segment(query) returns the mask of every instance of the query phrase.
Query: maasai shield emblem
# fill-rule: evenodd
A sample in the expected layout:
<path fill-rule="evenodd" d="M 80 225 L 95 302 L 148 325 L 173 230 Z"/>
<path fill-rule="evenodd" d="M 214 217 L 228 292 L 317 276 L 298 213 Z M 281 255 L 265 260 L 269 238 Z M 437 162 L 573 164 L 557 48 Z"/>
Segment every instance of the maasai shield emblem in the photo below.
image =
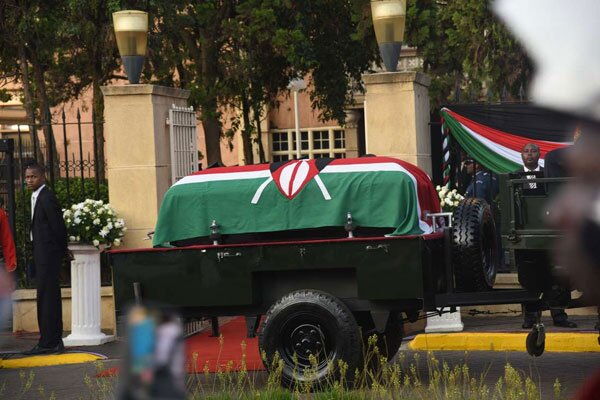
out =
<path fill-rule="evenodd" d="M 279 163 L 271 165 L 271 176 L 259 186 L 251 202 L 253 204 L 257 204 L 265 188 L 271 181 L 275 181 L 276 186 L 282 194 L 290 200 L 294 198 L 310 181 L 314 179 L 322 193 L 325 200 L 330 200 L 331 196 L 318 174 L 331 160 L 329 159 L 320 159 L 316 160 L 294 160 L 284 163 Z"/>

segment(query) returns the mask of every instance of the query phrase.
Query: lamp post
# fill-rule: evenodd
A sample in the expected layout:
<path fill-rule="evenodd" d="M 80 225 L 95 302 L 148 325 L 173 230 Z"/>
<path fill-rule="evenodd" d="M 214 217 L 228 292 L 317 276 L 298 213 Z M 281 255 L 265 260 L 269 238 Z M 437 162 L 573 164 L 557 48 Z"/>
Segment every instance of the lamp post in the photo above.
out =
<path fill-rule="evenodd" d="M 371 9 L 374 29 L 379 47 L 380 53 L 387 71 L 392 72 L 396 71 L 405 29 L 406 7 L 406 0 L 371 0 Z"/>
<path fill-rule="evenodd" d="M 148 15 L 146 12 L 134 10 L 125 10 L 113 13 L 113 21 L 117 44 L 124 68 L 130 84 L 138 84 L 141 73 L 147 48 Z"/>
<path fill-rule="evenodd" d="M 297 78 L 291 80 L 288 85 L 287 88 L 293 91 L 294 99 L 295 130 L 296 140 L 296 158 L 299 159 L 301 158 L 301 142 L 299 126 L 299 120 L 298 97 L 298 92 L 305 89 L 308 86 L 304 80 L 305 79 Z"/>

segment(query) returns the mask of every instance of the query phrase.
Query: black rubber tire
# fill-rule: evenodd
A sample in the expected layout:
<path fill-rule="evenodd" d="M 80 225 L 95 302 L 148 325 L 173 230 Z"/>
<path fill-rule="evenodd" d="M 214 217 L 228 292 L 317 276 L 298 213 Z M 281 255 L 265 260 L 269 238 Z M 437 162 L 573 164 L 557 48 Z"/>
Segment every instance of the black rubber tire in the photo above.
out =
<path fill-rule="evenodd" d="M 361 367 L 362 359 L 362 343 L 359 327 L 352 313 L 345 304 L 330 294 L 315 290 L 299 290 L 288 294 L 272 305 L 266 314 L 262 330 L 259 337 L 259 348 L 264 356 L 267 369 L 275 367 L 273 363 L 276 352 L 283 361 L 282 385 L 292 388 L 307 384 L 314 389 L 319 389 L 340 378 L 338 361 L 343 360 L 347 365 L 348 375 L 353 374 L 356 369 Z M 318 361 L 316 372 L 311 370 L 309 360 L 301 354 L 309 350 L 307 354 L 316 353 Z M 354 377 L 346 375 L 345 380 L 351 382 Z M 297 363 L 292 359 L 296 353 Z"/>
<path fill-rule="evenodd" d="M 397 353 L 401 345 L 404 334 L 401 313 L 390 313 L 390 315 L 383 335 L 377 332 L 373 319 L 370 312 L 359 312 L 355 314 L 355 318 L 361 330 L 363 345 L 365 352 L 369 351 L 368 342 L 370 336 L 377 335 L 377 345 L 380 355 L 386 357 L 389 362 Z"/>
<path fill-rule="evenodd" d="M 484 199 L 474 198 L 465 198 L 455 210 L 452 217 L 453 231 L 453 264 L 456 289 L 463 292 L 486 291 L 492 289 L 500 262 L 498 242 L 494 220 L 489 204 Z"/>
<path fill-rule="evenodd" d="M 545 349 L 545 339 L 540 346 L 537 343 L 539 333 L 535 328 L 527 335 L 526 342 L 526 349 L 529 355 L 534 357 L 538 357 L 542 355 Z"/>

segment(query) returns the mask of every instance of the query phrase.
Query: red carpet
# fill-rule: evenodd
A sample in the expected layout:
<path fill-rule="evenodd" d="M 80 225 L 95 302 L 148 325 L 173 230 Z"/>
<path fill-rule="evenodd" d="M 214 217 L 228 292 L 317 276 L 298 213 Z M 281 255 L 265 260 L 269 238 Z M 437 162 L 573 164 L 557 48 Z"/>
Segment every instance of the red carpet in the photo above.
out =
<path fill-rule="evenodd" d="M 220 326 L 220 331 L 222 338 L 210 337 L 210 329 L 204 332 L 190 337 L 186 339 L 187 368 L 189 373 L 201 373 L 206 371 L 210 372 L 225 371 L 237 371 L 242 369 L 242 361 L 245 360 L 247 371 L 264 370 L 258 347 L 258 338 L 247 338 L 245 319 L 240 316 Z M 109 377 L 118 375 L 118 367 L 113 367 L 100 372 L 95 377 Z M 245 349 L 242 348 L 245 342 Z"/>
<path fill-rule="evenodd" d="M 194 336 L 190 337 L 186 340 L 186 352 L 188 356 L 188 372 L 204 372 L 207 367 L 210 372 L 229 370 L 237 371 L 241 369 L 243 356 L 245 355 L 246 370 L 250 371 L 263 370 L 264 368 L 260 355 L 258 347 L 258 338 L 246 338 L 246 326 L 244 317 L 239 317 L 219 327 L 222 338 L 222 343 L 220 343 L 220 338 L 210 337 L 210 330 Z M 245 350 L 242 349 L 242 343 L 245 343 Z"/>

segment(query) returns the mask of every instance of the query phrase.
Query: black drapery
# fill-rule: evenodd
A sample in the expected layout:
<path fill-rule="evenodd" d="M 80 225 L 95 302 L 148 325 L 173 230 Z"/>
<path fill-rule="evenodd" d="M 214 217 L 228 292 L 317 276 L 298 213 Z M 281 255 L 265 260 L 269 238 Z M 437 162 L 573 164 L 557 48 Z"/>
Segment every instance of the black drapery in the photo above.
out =
<path fill-rule="evenodd" d="M 500 104 L 456 104 L 443 106 L 473 121 L 504 132 L 537 140 L 560 142 L 571 141 L 577 121 L 571 116 L 536 106 L 531 103 L 504 103 Z"/>

